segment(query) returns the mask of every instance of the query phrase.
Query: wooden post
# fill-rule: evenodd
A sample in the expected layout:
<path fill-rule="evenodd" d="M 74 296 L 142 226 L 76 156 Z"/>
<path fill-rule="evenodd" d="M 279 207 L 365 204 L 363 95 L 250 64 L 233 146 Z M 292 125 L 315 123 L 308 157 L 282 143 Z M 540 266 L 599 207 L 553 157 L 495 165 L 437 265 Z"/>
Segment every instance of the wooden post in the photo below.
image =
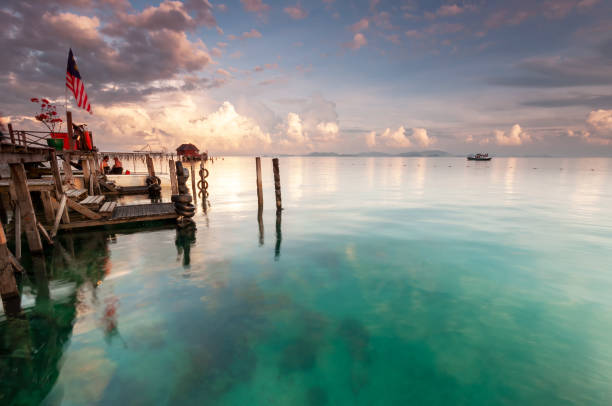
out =
<path fill-rule="evenodd" d="M 65 152 L 63 155 L 64 159 L 63 163 L 64 179 L 64 183 L 68 184 L 72 184 L 73 182 L 73 177 L 72 168 L 70 162 L 71 153 Z"/>
<path fill-rule="evenodd" d="M 45 219 L 50 222 L 54 221 L 55 216 L 52 203 L 51 200 L 50 192 L 48 191 L 41 191 L 41 199 L 45 216 Z"/>
<path fill-rule="evenodd" d="M 10 135 L 11 143 L 14 144 L 15 144 L 15 138 L 13 128 L 11 123 L 9 123 L 8 126 L 9 133 Z"/>
<path fill-rule="evenodd" d="M 255 159 L 256 163 L 256 178 L 258 203 L 258 208 L 259 210 L 263 209 L 263 201 L 262 182 L 261 165 L 261 161 L 260 157 L 256 157 Z"/>
<path fill-rule="evenodd" d="M 191 180 L 192 186 L 193 200 L 195 206 L 197 204 L 197 200 L 196 179 L 195 169 L 193 160 L 192 159 L 190 164 L 191 172 Z"/>
<path fill-rule="evenodd" d="M 73 138 L 74 134 L 73 135 L 72 118 L 72 113 L 69 111 L 66 112 L 67 120 L 67 130 L 69 141 L 69 148 L 70 150 L 74 150 L 74 146 L 75 142 Z"/>
<path fill-rule="evenodd" d="M 90 157 L 91 158 L 88 158 L 90 170 L 90 191 L 91 191 L 90 195 L 95 195 L 96 191 L 100 191 L 100 185 L 99 187 L 98 180 L 94 159 Z"/>
<path fill-rule="evenodd" d="M 276 204 L 277 212 L 280 212 L 282 210 L 281 191 L 280 184 L 279 163 L 279 159 L 277 158 L 272 159 L 273 165 L 274 180 L 275 190 Z"/>
<path fill-rule="evenodd" d="M 153 163 L 153 161 L 149 155 L 147 153 L 146 158 L 146 163 L 149 176 L 155 176 L 155 171 Z"/>
<path fill-rule="evenodd" d="M 9 314 L 8 307 L 9 309 L 8 302 L 19 297 L 19 293 L 15 279 L 13 267 L 10 260 L 10 253 L 8 249 L 6 237 L 2 224 L 0 222 L 0 295 L 2 300 L 5 313 Z"/>
<path fill-rule="evenodd" d="M 17 203 L 19 204 L 23 217 L 23 223 L 30 250 L 33 253 L 42 252 L 43 248 L 39 233 L 36 224 L 36 218 L 31 198 L 27 184 L 27 180 L 24 165 L 20 163 L 18 164 L 10 164 L 11 175 L 15 185 L 15 189 L 17 196 Z"/>
<path fill-rule="evenodd" d="M 176 169 L 175 165 L 174 160 L 170 159 L 169 162 L 169 173 L 171 186 L 172 194 L 179 194 L 178 187 L 178 185 L 176 177 Z"/>
<path fill-rule="evenodd" d="M 17 201 L 15 201 L 14 220 L 15 247 L 15 253 L 17 258 L 20 259 L 22 254 L 21 239 L 21 212 L 20 207 Z"/>
<path fill-rule="evenodd" d="M 90 189 L 90 172 L 89 161 L 86 159 L 81 159 L 80 161 L 82 166 L 83 176 L 84 188 L 88 190 Z"/>
<path fill-rule="evenodd" d="M 275 260 L 278 260 L 280 254 L 282 238 L 282 231 L 281 227 L 282 217 L 282 211 L 278 210 L 276 214 L 276 234 L 275 255 Z"/>

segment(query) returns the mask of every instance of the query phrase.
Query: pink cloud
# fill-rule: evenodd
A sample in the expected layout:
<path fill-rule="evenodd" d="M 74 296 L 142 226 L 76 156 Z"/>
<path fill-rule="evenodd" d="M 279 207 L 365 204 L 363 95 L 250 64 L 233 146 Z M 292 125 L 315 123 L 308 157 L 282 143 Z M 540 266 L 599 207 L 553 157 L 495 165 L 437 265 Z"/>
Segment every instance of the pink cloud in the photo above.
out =
<path fill-rule="evenodd" d="M 229 40 L 245 39 L 254 38 L 258 38 L 262 37 L 262 35 L 259 31 L 255 29 L 251 29 L 251 30 L 247 32 L 243 32 L 240 36 L 238 36 L 231 34 L 227 36 Z"/>
<path fill-rule="evenodd" d="M 366 18 L 362 18 L 362 19 L 350 26 L 351 31 L 355 32 L 359 32 L 368 29 L 369 25 L 369 20 Z"/>
<path fill-rule="evenodd" d="M 356 50 L 366 45 L 367 44 L 367 40 L 365 36 L 364 35 L 360 33 L 356 33 L 351 41 L 343 44 L 344 47 Z"/>
<path fill-rule="evenodd" d="M 284 12 L 288 14 L 291 18 L 296 19 L 303 19 L 307 17 L 308 16 L 308 12 L 298 4 L 294 5 L 296 6 L 291 6 L 284 8 Z"/>

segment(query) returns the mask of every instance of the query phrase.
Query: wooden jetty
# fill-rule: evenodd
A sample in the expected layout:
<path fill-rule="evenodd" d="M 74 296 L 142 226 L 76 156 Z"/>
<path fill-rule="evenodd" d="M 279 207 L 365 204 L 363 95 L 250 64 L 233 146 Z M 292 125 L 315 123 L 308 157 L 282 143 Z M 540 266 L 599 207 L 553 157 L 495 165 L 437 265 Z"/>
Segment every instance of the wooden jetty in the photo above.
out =
<path fill-rule="evenodd" d="M 10 178 L 0 179 L 0 216 L 14 236 L 16 245 L 21 252 L 21 231 L 27 235 L 30 252 L 41 252 L 43 248 L 42 241 L 53 244 L 53 238 L 60 230 L 71 230 L 94 227 L 103 227 L 123 224 L 173 220 L 179 217 L 172 203 L 158 203 L 121 206 L 114 201 L 107 201 L 107 194 L 116 195 L 140 193 L 146 192 L 146 187 L 127 187 L 119 188 L 105 182 L 99 168 L 97 150 L 85 151 L 71 150 L 57 151 L 43 144 L 44 136 L 26 131 L 15 130 L 9 125 L 10 140 L 4 140 L 0 145 L 0 166 L 10 168 Z M 83 175 L 83 187 L 77 187 L 74 181 L 73 165 L 76 158 Z M 153 164 L 150 157 L 146 156 L 147 164 L 150 168 L 149 173 L 154 175 Z M 37 214 L 34 205 L 43 207 L 42 216 Z M 9 226 L 7 212 L 12 212 L 12 221 Z M 61 173 L 58 157 L 63 168 Z"/>

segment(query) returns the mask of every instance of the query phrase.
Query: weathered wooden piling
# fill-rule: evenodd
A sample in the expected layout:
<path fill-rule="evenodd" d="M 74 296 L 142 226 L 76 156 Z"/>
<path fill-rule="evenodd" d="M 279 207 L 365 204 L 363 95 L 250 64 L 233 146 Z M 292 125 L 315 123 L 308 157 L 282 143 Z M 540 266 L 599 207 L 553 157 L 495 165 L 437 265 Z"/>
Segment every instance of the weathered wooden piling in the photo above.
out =
<path fill-rule="evenodd" d="M 27 178 L 24 165 L 20 163 L 18 164 L 9 164 L 17 199 L 17 203 L 20 207 L 23 224 L 27 239 L 30 251 L 33 253 L 38 253 L 42 252 L 43 248 L 36 222 L 37 222 L 29 190 L 27 184 Z"/>
<path fill-rule="evenodd" d="M 80 160 L 80 163 L 82 168 L 83 176 L 84 188 L 88 190 L 90 190 L 91 186 L 90 185 L 91 178 L 90 177 L 90 169 L 89 160 L 88 160 L 84 158 Z"/>
<path fill-rule="evenodd" d="M 6 237 L 2 224 L 0 222 L 0 294 L 5 312 L 8 314 L 9 303 L 19 298 L 19 293 L 15 278 L 14 271 L 11 261 L 11 255 L 8 249 Z"/>
<path fill-rule="evenodd" d="M 260 157 L 256 157 L 255 159 L 256 165 L 256 179 L 257 189 L 258 205 L 258 209 L 261 210 L 263 209 L 263 201 L 262 180 L 261 161 Z"/>
<path fill-rule="evenodd" d="M 171 187 L 172 194 L 177 194 L 179 193 L 178 189 L 178 185 L 176 175 L 176 168 L 174 160 L 170 159 L 169 162 L 169 172 Z"/>
<path fill-rule="evenodd" d="M 153 162 L 152 158 L 148 155 L 146 155 L 146 163 L 149 176 L 155 176 L 155 171 Z"/>
<path fill-rule="evenodd" d="M 274 184 L 275 188 L 276 206 L 277 212 L 280 212 L 282 210 L 281 189 L 280 181 L 279 164 L 279 159 L 277 158 L 273 158 L 272 163 L 273 161 Z"/>
<path fill-rule="evenodd" d="M 277 211 L 276 216 L 276 234 L 275 255 L 275 261 L 276 259 L 277 261 L 280 256 L 282 237 L 282 211 Z"/>
<path fill-rule="evenodd" d="M 64 183 L 67 184 L 72 184 L 73 182 L 73 177 L 72 168 L 70 162 L 71 156 L 69 152 L 64 152 L 63 157 L 64 159 L 63 163 L 64 179 Z"/>
<path fill-rule="evenodd" d="M 196 179 L 196 176 L 194 162 L 192 159 L 190 162 L 190 166 L 191 178 L 192 188 L 193 204 L 196 205 L 197 203 Z"/>

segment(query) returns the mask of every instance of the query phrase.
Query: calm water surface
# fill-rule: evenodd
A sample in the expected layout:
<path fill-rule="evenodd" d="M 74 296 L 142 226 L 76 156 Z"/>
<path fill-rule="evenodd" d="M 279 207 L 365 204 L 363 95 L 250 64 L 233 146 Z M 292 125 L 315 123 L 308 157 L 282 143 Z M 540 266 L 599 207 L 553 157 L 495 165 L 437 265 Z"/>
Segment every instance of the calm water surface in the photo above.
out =
<path fill-rule="evenodd" d="M 254 159 L 230 157 L 211 166 L 209 207 L 196 213 L 197 231 L 181 232 L 172 226 L 63 234 L 55 248 L 47 251 L 45 263 L 24 259 L 31 272 L 22 279 L 22 313 L 13 318 L 0 314 L 0 404 L 97 405 L 261 405 L 552 404 L 612 405 L 612 159 L 495 159 L 489 163 L 471 163 L 459 158 L 281 158 L 283 218 L 275 217 L 271 161 L 263 159 L 265 209 L 261 228 L 257 220 Z"/>

